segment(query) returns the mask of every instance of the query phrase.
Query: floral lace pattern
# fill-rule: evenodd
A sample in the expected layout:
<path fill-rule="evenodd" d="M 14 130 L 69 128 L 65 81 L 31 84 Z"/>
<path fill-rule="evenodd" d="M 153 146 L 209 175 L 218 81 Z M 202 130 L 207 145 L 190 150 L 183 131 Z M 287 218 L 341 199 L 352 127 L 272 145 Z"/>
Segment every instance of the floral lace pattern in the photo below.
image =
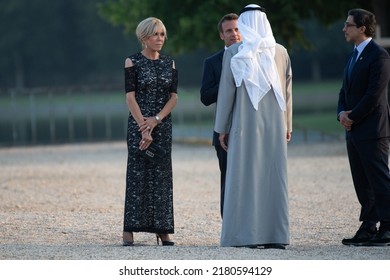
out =
<path fill-rule="evenodd" d="M 167 156 L 161 162 L 155 163 L 139 155 L 138 150 L 141 135 L 137 123 L 129 113 L 127 135 L 128 156 L 126 178 L 126 189 L 124 219 L 124 231 L 131 232 L 174 233 L 173 192 L 171 150 L 172 142 L 172 122 L 170 113 L 166 118 L 154 128 L 152 133 L 153 141 L 167 151 Z M 157 115 L 168 101 L 172 92 L 177 92 L 178 76 L 177 70 L 172 67 L 174 61 L 168 56 L 162 55 L 156 60 L 147 59 L 140 53 L 130 56 L 134 66 L 125 68 L 125 92 L 135 92 L 135 98 L 144 117 Z"/>

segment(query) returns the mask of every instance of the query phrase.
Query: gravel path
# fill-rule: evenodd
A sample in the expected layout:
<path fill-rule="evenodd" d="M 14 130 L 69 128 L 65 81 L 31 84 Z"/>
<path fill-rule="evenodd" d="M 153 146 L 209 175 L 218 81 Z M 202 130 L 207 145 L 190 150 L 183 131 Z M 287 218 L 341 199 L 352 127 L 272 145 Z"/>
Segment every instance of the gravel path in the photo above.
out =
<path fill-rule="evenodd" d="M 239 248 L 219 248 L 219 239 L 221 222 L 219 215 L 219 171 L 214 149 L 210 146 L 175 143 L 173 150 L 175 224 L 176 233 L 172 236 L 177 246 L 171 247 L 157 247 L 155 238 L 152 234 L 142 233 L 135 234 L 136 247 L 121 247 L 121 241 L 126 158 L 126 144 L 117 142 L 104 143 L 11 148 L 0 148 L 0 260 L 127 260 L 131 259 L 146 260 L 233 260 L 257 259 L 278 260 L 390 260 L 390 247 L 384 248 L 367 247 L 363 248 L 348 247 L 341 244 L 341 239 L 352 235 L 357 229 L 359 208 L 353 188 L 343 142 L 309 144 L 289 143 L 289 178 L 291 237 L 291 245 L 285 250 L 270 250 Z"/>

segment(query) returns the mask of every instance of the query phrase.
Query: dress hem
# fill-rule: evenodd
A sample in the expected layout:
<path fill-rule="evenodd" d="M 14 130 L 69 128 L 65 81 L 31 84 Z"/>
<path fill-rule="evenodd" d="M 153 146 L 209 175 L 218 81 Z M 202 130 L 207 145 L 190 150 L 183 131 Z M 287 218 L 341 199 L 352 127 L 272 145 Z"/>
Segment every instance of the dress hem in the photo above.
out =
<path fill-rule="evenodd" d="M 173 229 L 171 230 L 158 229 L 150 228 L 139 228 L 125 227 L 123 231 L 126 232 L 145 232 L 150 233 L 167 234 L 174 234 L 174 230 Z"/>

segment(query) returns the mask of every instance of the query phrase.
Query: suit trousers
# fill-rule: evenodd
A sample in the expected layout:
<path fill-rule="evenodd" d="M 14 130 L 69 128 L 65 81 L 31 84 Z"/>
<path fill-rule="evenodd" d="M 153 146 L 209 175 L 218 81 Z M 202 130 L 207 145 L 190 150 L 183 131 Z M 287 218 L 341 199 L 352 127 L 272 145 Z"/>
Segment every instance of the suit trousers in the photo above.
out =
<path fill-rule="evenodd" d="M 350 167 L 353 181 L 358 200 L 361 205 L 361 211 L 359 220 L 365 222 L 376 222 L 381 221 L 384 223 L 390 222 L 390 178 L 388 162 L 389 154 L 389 138 L 383 138 L 370 140 L 356 141 L 350 137 L 347 140 L 347 149 Z"/>
<path fill-rule="evenodd" d="M 220 173 L 220 209 L 221 217 L 223 217 L 223 209 L 224 202 L 225 184 L 226 172 L 227 162 L 227 152 L 219 145 L 215 145 L 216 152 L 219 163 Z"/>

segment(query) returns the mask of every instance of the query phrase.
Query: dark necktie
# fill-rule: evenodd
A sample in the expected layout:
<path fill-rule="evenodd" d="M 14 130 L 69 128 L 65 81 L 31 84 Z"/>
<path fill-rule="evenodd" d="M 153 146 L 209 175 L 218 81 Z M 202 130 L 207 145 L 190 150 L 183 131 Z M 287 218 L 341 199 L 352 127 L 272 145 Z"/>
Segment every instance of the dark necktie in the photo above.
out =
<path fill-rule="evenodd" d="M 349 64 L 348 73 L 348 79 L 350 78 L 352 70 L 356 61 L 357 56 L 358 54 L 358 50 L 355 48 L 351 59 Z"/>

